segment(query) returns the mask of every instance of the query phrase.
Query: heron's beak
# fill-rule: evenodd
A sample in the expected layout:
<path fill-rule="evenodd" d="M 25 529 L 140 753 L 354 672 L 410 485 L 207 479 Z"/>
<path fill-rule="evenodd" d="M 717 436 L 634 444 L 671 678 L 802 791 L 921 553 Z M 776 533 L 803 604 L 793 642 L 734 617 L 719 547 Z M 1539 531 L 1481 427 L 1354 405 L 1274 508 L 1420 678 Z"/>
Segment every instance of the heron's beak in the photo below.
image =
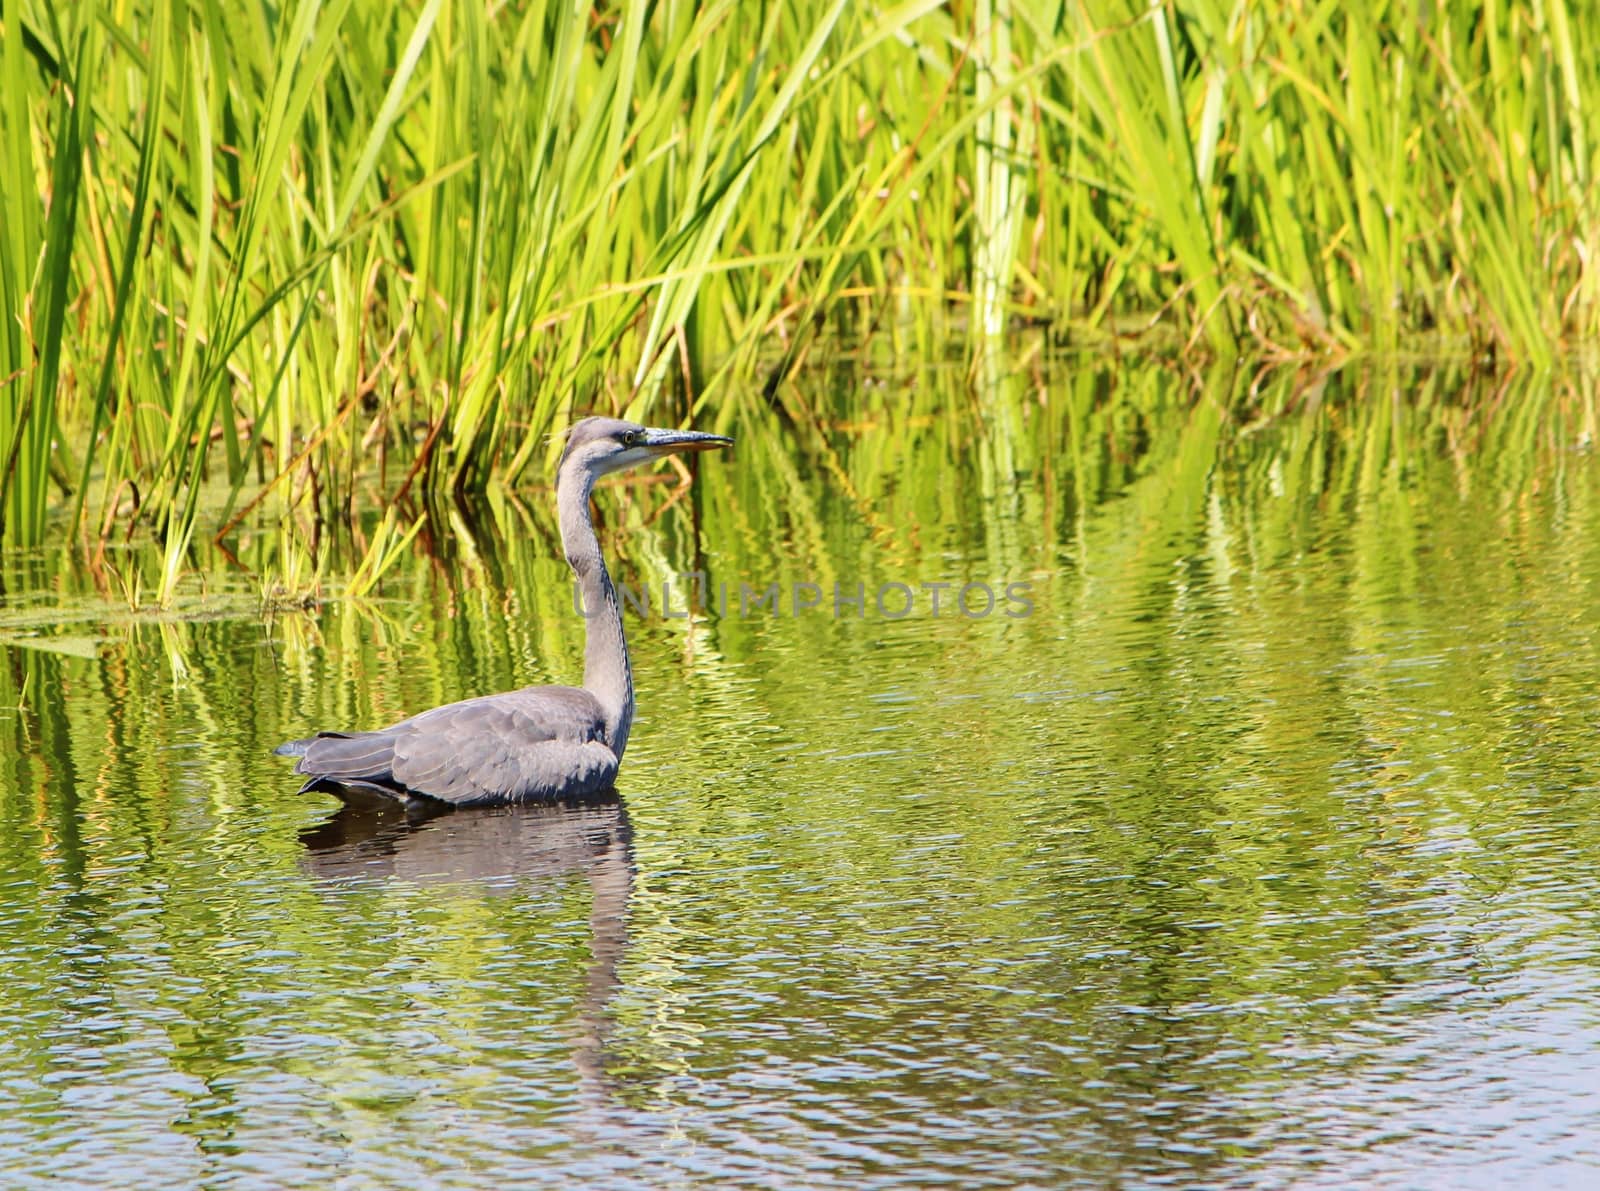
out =
<path fill-rule="evenodd" d="M 730 445 L 735 441 L 729 437 L 703 432 L 683 430 L 647 429 L 644 447 L 653 455 L 658 456 L 689 451 L 703 451 Z"/>

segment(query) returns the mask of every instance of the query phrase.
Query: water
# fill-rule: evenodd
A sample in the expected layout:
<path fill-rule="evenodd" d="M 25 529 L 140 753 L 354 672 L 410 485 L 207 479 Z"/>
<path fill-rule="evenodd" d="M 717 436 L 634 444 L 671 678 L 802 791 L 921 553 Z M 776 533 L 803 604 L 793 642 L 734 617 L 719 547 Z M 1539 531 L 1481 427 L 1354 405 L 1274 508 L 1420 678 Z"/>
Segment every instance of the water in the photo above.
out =
<path fill-rule="evenodd" d="M 174 616 L 131 615 L 105 597 L 142 559 L 115 555 L 98 570 L 59 554 L 7 558 L 0 618 L 0 1124 L 5 1185 L 676 1186 L 1588 1186 L 1600 1161 L 1600 745 L 1600 461 L 1586 447 L 1585 417 L 1558 394 L 1525 395 L 1522 419 L 1432 394 L 1395 404 L 1351 390 L 1242 424 L 1158 372 L 1113 406 L 1104 375 L 1010 379 L 973 402 L 952 384 L 887 391 L 867 417 L 792 423 L 750 414 L 733 458 L 709 462 L 688 494 L 654 482 L 602 495 L 617 576 L 655 589 L 696 569 L 735 592 L 730 612 L 630 620 L 641 706 L 616 805 L 456 814 L 427 822 L 339 811 L 327 796 L 301 796 L 270 745 L 318 726 L 375 724 L 453 697 L 578 674 L 582 640 L 541 493 L 454 518 L 369 601 L 263 619 L 256 577 L 214 569 Z M 1001 597 L 988 616 L 931 615 L 929 583 L 984 584 Z M 781 614 L 737 607 L 738 583 L 780 586 Z M 875 595 L 895 582 L 912 589 L 911 615 L 881 614 Z M 818 609 L 790 607 L 797 581 L 825 592 Z"/>

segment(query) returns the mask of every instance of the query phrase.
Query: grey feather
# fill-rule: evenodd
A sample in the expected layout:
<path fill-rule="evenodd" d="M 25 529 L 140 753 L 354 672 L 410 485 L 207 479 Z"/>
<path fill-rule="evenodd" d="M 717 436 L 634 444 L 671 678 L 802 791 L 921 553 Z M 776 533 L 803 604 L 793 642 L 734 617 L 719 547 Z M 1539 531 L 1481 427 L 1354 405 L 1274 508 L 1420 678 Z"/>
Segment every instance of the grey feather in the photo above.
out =
<path fill-rule="evenodd" d="M 592 796 L 611 787 L 619 761 L 604 739 L 605 714 L 589 692 L 573 687 L 531 687 L 516 691 L 475 698 L 435 708 L 381 730 L 354 734 L 325 733 L 304 742 L 295 771 L 313 776 L 308 786 L 324 789 L 337 785 L 386 791 L 394 797 L 422 796 L 458 806 L 545 801 Z"/>

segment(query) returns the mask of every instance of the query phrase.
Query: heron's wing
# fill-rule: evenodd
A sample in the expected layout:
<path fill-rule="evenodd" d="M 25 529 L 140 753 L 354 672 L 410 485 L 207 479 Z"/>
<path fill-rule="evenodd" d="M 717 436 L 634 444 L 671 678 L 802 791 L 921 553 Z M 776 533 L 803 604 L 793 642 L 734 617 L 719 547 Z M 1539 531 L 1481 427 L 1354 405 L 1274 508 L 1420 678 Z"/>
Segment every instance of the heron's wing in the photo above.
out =
<path fill-rule="evenodd" d="M 429 711 L 405 723 L 396 734 L 392 774 L 407 789 L 459 805 L 503 801 L 515 802 L 594 794 L 611 786 L 619 762 L 604 740 L 604 716 L 591 694 L 572 687 L 545 687 L 476 699 Z"/>
<path fill-rule="evenodd" d="M 584 797 L 609 789 L 617 772 L 618 760 L 604 740 L 604 715 L 592 695 L 578 687 L 540 687 L 477 698 L 436 708 L 380 731 L 347 735 L 323 734 L 307 741 L 296 770 L 314 778 L 308 785 L 327 784 L 384 790 L 398 797 L 421 795 L 460 806 Z"/>

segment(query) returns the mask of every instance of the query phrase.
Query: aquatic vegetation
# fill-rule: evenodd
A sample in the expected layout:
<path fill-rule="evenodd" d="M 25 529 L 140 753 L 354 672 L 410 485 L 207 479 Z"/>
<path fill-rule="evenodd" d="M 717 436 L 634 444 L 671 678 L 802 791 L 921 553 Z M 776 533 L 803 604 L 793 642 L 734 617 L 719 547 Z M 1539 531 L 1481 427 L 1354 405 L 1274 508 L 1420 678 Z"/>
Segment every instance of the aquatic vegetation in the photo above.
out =
<path fill-rule="evenodd" d="M 317 553 L 359 509 L 545 474 L 552 430 L 583 407 L 729 427 L 762 419 L 766 396 L 803 418 L 803 401 L 785 382 L 800 365 L 840 352 L 994 356 L 1030 333 L 1052 343 L 1121 341 L 1202 357 L 1327 358 L 1414 349 L 1549 365 L 1600 328 L 1594 127 L 1599 18 L 1564 1 L 1353 7 L 1297 0 L 1266 9 L 1211 0 L 850 4 L 835 0 L 749 9 L 736 3 L 574 6 L 432 0 L 25 2 L 7 6 L 0 62 L 0 514 L 5 542 L 38 543 L 55 521 L 87 542 L 147 527 L 165 554 L 148 590 L 167 604 L 206 537 L 229 537 L 241 511 L 280 520 L 282 535 Z"/>

